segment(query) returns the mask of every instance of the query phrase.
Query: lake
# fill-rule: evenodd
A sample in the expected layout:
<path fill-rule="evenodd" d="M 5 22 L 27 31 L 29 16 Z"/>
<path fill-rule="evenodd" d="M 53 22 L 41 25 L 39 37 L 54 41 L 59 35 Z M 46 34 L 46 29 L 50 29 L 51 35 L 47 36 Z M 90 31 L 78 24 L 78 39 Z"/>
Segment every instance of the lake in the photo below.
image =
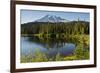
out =
<path fill-rule="evenodd" d="M 21 37 L 21 55 L 29 55 L 30 53 L 35 54 L 36 51 L 38 50 L 43 53 L 45 53 L 50 57 L 56 56 L 58 53 L 62 56 L 66 56 L 71 55 L 73 54 L 75 49 L 75 45 L 72 43 L 68 42 L 63 39 L 51 39 L 45 38 L 31 37 Z"/>

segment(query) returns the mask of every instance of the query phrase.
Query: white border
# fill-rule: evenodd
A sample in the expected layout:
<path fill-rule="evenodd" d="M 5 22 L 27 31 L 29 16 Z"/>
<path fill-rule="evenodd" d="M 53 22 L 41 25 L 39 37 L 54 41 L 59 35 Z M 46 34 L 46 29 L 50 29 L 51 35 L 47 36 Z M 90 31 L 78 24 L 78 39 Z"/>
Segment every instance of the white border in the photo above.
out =
<path fill-rule="evenodd" d="M 53 67 L 57 66 L 55 67 L 60 66 L 70 66 L 79 65 L 83 65 L 94 64 L 94 20 L 93 17 L 94 19 L 94 14 L 92 13 L 94 13 L 93 9 L 78 8 L 74 8 L 64 7 L 57 7 L 43 6 L 39 6 L 31 5 L 33 6 L 29 5 L 16 5 L 16 69 L 30 68 L 34 68 L 47 67 Z M 20 63 L 20 10 L 22 9 L 36 10 L 40 10 L 55 11 L 59 11 L 74 12 L 89 12 L 90 14 L 90 32 L 91 30 L 90 35 L 90 60 L 83 60 L 79 61 L 81 60 L 69 61 L 65 61 L 51 62 L 41 62 L 37 63 L 39 62 L 35 63 Z"/>

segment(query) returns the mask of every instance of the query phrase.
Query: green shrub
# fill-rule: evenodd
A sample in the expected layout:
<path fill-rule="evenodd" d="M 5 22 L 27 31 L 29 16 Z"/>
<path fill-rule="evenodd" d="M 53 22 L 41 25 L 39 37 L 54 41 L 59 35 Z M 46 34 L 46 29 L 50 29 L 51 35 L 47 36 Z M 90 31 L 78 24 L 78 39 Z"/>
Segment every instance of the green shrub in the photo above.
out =
<path fill-rule="evenodd" d="M 79 44 L 76 48 L 74 52 L 74 56 L 75 55 L 77 59 L 84 60 L 85 59 L 89 59 L 89 53 L 88 49 L 83 48 L 83 45 L 81 44 Z"/>
<path fill-rule="evenodd" d="M 32 62 L 44 62 L 48 61 L 48 59 L 45 53 L 40 52 L 42 51 L 37 50 L 35 53 L 35 56 L 32 60 Z"/>

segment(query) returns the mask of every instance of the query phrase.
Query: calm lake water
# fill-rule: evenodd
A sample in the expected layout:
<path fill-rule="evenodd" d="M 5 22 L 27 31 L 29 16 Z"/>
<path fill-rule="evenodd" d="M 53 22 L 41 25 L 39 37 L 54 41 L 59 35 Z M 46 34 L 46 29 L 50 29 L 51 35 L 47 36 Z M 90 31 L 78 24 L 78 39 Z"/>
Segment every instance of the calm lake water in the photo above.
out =
<path fill-rule="evenodd" d="M 29 55 L 31 51 L 32 55 L 33 54 L 38 50 L 43 53 L 47 53 L 49 57 L 50 56 L 54 56 L 58 54 L 56 53 L 60 53 L 60 55 L 65 56 L 73 54 L 73 53 L 75 49 L 75 45 L 73 43 L 69 43 L 61 39 L 45 39 L 47 38 L 43 39 L 41 37 L 41 39 L 36 37 L 32 38 L 34 37 L 21 37 L 21 55 Z"/>

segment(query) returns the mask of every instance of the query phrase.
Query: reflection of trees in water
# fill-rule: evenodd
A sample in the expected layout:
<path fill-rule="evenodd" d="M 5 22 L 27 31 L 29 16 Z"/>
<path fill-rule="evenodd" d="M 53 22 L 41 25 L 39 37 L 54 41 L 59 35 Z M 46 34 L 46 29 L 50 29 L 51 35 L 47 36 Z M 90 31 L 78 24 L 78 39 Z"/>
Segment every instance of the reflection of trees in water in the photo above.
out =
<path fill-rule="evenodd" d="M 49 49 L 52 48 L 60 48 L 64 46 L 66 42 L 64 39 L 60 39 L 52 38 L 45 38 L 33 37 L 29 37 L 29 41 L 34 42 L 43 46 Z"/>

